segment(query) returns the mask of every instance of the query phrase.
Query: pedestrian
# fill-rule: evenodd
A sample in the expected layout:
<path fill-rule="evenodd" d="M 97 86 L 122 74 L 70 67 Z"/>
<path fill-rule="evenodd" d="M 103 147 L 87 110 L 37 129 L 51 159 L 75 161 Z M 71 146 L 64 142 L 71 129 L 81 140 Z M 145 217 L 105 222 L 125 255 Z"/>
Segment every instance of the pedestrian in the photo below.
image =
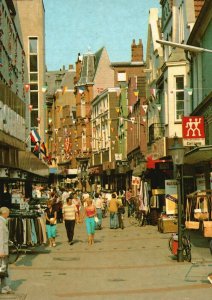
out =
<path fill-rule="evenodd" d="M 47 234 L 49 241 L 49 247 L 55 247 L 56 245 L 55 239 L 56 237 L 56 226 L 57 216 L 57 212 L 53 205 L 52 200 L 48 200 L 47 204 L 47 208 L 45 211 L 46 224 Z"/>
<path fill-rule="evenodd" d="M 63 215 L 63 219 L 65 223 L 66 232 L 67 232 L 68 241 L 70 245 L 73 245 L 74 230 L 75 226 L 76 220 L 78 221 L 78 211 L 76 205 L 72 202 L 74 197 L 73 198 L 73 194 L 70 194 L 66 201 L 66 203 L 63 207 L 62 211 Z"/>
<path fill-rule="evenodd" d="M 96 209 L 98 221 L 96 223 L 96 229 L 97 229 L 101 230 L 102 228 L 102 217 L 103 213 L 102 211 L 104 207 L 103 204 L 103 200 L 100 194 L 99 193 L 95 193 L 95 196 L 94 201 Z"/>
<path fill-rule="evenodd" d="M 117 198 L 118 204 L 118 218 L 119 228 L 124 229 L 123 217 L 125 213 L 125 209 L 123 204 L 121 195 Z"/>
<path fill-rule="evenodd" d="M 9 247 L 8 242 L 9 244 L 9 233 L 7 225 L 7 219 L 9 216 L 10 211 L 9 210 L 7 207 L 1 207 L 0 210 L 0 256 L 1 266 L 3 269 L 3 266 L 5 271 L 6 269 L 8 274 L 8 262 Z M 2 294 L 9 294 L 13 293 L 13 292 L 9 285 L 10 285 L 10 281 L 7 274 L 5 272 L 5 276 L 3 276 L 0 278 L 1 282 L 0 290 Z"/>
<path fill-rule="evenodd" d="M 91 198 L 87 198 L 86 201 L 87 205 L 85 206 L 84 217 L 85 217 L 86 229 L 88 236 L 88 244 L 91 245 L 94 243 L 95 227 L 95 219 L 94 219 L 96 215 L 96 209 Z"/>
<path fill-rule="evenodd" d="M 79 223 L 81 222 L 81 218 L 80 214 L 81 206 L 82 206 L 81 201 L 76 192 L 73 193 L 73 198 L 72 203 L 76 205 L 78 214 L 78 219 Z"/>
<path fill-rule="evenodd" d="M 118 217 L 118 207 L 119 205 L 116 197 L 116 193 L 113 193 L 112 195 L 112 199 L 110 200 L 108 210 L 109 208 L 110 216 L 110 229 L 115 229 L 119 228 Z"/>

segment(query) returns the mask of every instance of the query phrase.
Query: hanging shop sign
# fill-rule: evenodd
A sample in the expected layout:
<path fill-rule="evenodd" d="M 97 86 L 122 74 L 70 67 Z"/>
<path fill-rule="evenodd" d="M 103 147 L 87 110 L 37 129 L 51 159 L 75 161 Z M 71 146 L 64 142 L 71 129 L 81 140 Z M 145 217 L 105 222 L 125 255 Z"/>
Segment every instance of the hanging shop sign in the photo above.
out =
<path fill-rule="evenodd" d="M 174 215 L 178 213 L 177 205 L 178 203 L 177 183 L 177 180 L 165 180 L 165 192 L 166 208 L 166 212 L 167 216 L 169 214 Z"/>
<path fill-rule="evenodd" d="M 206 182 L 205 175 L 203 174 L 196 174 L 196 186 L 197 190 L 206 190 Z"/>
<path fill-rule="evenodd" d="M 205 145 L 205 141 L 204 122 L 204 117 L 200 116 L 191 116 L 187 117 L 183 117 L 182 120 L 182 129 L 183 141 L 183 145 L 188 147 L 193 146 L 203 146 Z"/>

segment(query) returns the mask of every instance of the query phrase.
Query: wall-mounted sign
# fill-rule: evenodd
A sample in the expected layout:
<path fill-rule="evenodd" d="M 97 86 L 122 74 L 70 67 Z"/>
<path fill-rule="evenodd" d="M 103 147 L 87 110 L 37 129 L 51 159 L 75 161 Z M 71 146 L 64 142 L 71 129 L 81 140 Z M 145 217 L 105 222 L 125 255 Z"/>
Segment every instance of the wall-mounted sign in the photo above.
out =
<path fill-rule="evenodd" d="M 187 147 L 194 146 L 201 146 L 205 145 L 205 141 L 204 122 L 204 117 L 200 116 L 190 116 L 188 117 L 183 117 L 182 120 L 182 127 L 183 145 L 185 146 L 189 146 Z"/>
<path fill-rule="evenodd" d="M 178 200 L 177 185 L 177 181 L 175 180 L 165 180 L 165 190 L 166 208 L 166 214 L 173 214 L 173 215 L 178 213 Z"/>
<path fill-rule="evenodd" d="M 196 174 L 196 186 L 197 190 L 205 190 L 206 188 L 206 182 L 205 175 L 203 174 Z"/>

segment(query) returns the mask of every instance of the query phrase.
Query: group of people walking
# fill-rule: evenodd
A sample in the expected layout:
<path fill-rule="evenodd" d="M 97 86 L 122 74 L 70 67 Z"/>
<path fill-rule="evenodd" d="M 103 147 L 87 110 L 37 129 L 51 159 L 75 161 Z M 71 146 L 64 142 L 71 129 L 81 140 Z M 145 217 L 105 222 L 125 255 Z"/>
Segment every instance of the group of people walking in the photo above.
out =
<path fill-rule="evenodd" d="M 62 214 L 62 219 L 65 225 L 68 241 L 70 245 L 73 245 L 73 241 L 75 225 L 77 223 L 81 223 L 85 220 L 87 235 L 88 233 L 88 242 L 91 246 L 94 242 L 94 238 L 95 230 L 101 230 L 102 228 L 103 209 L 105 209 L 105 202 L 100 193 L 94 193 L 93 198 L 88 194 L 83 194 L 80 200 L 80 196 L 74 191 L 64 190 L 62 196 L 61 194 L 62 204 L 61 208 Z M 56 247 L 56 240 L 55 242 L 56 235 L 56 225 L 58 218 L 58 208 L 55 204 L 54 200 L 56 195 L 53 195 L 53 199 L 48 200 L 47 205 L 47 209 L 45 210 L 46 224 L 47 234 L 49 241 L 49 247 Z M 123 222 L 121 216 L 124 212 L 124 207 L 121 198 L 117 198 L 116 193 L 112 193 L 112 198 L 107 204 L 108 210 L 110 214 L 110 229 L 116 229 L 120 227 L 123 229 Z"/>

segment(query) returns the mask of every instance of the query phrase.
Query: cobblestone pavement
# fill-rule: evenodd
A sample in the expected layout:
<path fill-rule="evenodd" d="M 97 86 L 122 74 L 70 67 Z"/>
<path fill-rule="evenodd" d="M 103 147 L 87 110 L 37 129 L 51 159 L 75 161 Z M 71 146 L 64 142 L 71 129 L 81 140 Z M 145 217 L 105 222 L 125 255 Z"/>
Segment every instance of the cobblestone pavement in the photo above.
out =
<path fill-rule="evenodd" d="M 0 295 L 0 299 L 21 299 L 34 300 L 75 299 L 79 300 L 100 299 L 120 300 L 143 299 L 172 299 L 189 300 L 202 299 L 204 294 L 204 300 L 212 299 L 212 286 L 207 279 L 208 273 L 212 272 L 212 257 L 209 250 L 208 242 L 200 237 L 195 237 L 195 244 L 192 248 L 192 263 L 179 263 L 173 259 L 168 250 L 168 239 L 171 234 L 163 234 L 158 232 L 156 226 L 136 227 L 131 226 L 125 217 L 126 229 L 109 230 L 109 217 L 103 220 L 103 230 L 96 231 L 95 244 L 88 247 L 85 224 L 75 226 L 75 243 L 71 247 L 67 242 L 64 224 L 58 224 L 57 246 L 55 248 L 39 247 L 40 254 L 29 254 L 21 256 L 16 264 L 10 266 L 12 281 L 12 286 L 15 290 L 15 295 Z M 41 253 L 49 249 L 49 253 Z"/>

